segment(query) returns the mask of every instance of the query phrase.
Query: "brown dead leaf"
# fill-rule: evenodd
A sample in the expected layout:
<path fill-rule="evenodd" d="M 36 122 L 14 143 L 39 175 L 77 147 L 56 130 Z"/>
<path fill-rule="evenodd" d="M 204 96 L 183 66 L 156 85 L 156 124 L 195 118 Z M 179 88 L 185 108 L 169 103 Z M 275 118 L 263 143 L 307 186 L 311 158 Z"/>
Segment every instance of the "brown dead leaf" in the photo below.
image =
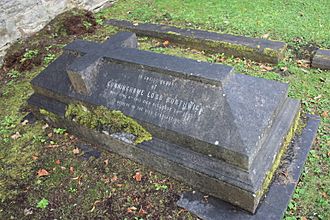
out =
<path fill-rule="evenodd" d="M 11 139 L 16 140 L 21 137 L 21 134 L 18 132 L 14 133 L 16 134 L 11 135 Z"/>
<path fill-rule="evenodd" d="M 127 207 L 127 212 L 130 213 L 134 212 L 138 209 L 137 208 L 133 206 L 128 208 Z"/>
<path fill-rule="evenodd" d="M 46 146 L 49 148 L 55 148 L 60 146 L 57 144 L 50 144 Z"/>
<path fill-rule="evenodd" d="M 53 133 L 48 133 L 48 135 L 47 135 L 50 139 L 53 135 Z"/>
<path fill-rule="evenodd" d="M 260 67 L 265 71 L 270 71 L 274 68 L 273 67 L 264 65 L 265 64 L 261 64 Z"/>
<path fill-rule="evenodd" d="M 301 220 L 307 220 L 307 218 L 303 216 L 302 215 Z"/>
<path fill-rule="evenodd" d="M 75 148 L 74 150 L 73 148 L 73 153 L 75 154 L 79 154 L 80 152 L 79 148 Z"/>
<path fill-rule="evenodd" d="M 310 62 L 307 60 L 297 60 L 298 67 L 299 66 L 305 68 L 309 68 L 310 66 Z"/>
<path fill-rule="evenodd" d="M 328 112 L 329 111 L 324 111 L 321 115 L 322 117 L 327 118 L 329 117 Z"/>
<path fill-rule="evenodd" d="M 142 205 L 138 213 L 138 214 L 140 217 L 144 217 L 147 213 L 142 207 Z"/>
<path fill-rule="evenodd" d="M 74 172 L 74 167 L 70 166 L 70 174 L 72 174 L 73 176 Z"/>
<path fill-rule="evenodd" d="M 328 199 L 329 196 L 328 195 L 326 192 L 322 192 L 321 194 L 323 198 Z"/>
<path fill-rule="evenodd" d="M 33 155 L 32 158 L 32 160 L 37 160 L 39 158 L 37 156 Z"/>
<path fill-rule="evenodd" d="M 118 177 L 115 175 L 111 178 L 111 182 L 114 182 L 118 180 Z"/>
<path fill-rule="evenodd" d="M 55 163 L 55 164 L 59 165 L 61 163 L 60 160 L 56 160 Z"/>
<path fill-rule="evenodd" d="M 47 170 L 43 169 L 39 169 L 37 172 L 37 175 L 38 177 L 47 176 L 49 175 L 49 172 Z"/>
<path fill-rule="evenodd" d="M 137 171 L 133 177 L 137 182 L 140 182 L 142 180 L 142 176 L 141 172 L 138 171 L 138 173 Z"/>
<path fill-rule="evenodd" d="M 166 40 L 162 43 L 164 47 L 168 47 L 170 43 L 168 40 Z"/>

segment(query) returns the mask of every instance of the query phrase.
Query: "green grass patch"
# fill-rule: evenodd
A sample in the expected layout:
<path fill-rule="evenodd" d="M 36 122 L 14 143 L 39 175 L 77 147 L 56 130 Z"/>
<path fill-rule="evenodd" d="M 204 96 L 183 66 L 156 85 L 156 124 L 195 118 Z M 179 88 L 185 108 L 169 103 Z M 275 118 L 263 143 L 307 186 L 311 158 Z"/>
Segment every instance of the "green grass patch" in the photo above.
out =
<path fill-rule="evenodd" d="M 266 34 L 272 39 L 281 40 L 295 44 L 301 40 L 304 42 L 312 42 L 324 47 L 330 47 L 330 39 L 328 30 L 330 30 L 330 7 L 325 7 L 329 2 L 322 0 L 311 1 L 297 0 L 286 1 L 280 0 L 273 1 L 269 0 L 243 1 L 217 0 L 204 1 L 194 0 L 187 1 L 173 0 L 168 1 L 156 0 L 152 0 L 144 1 L 143 5 L 140 0 L 124 0 L 118 2 L 112 7 L 103 11 L 104 16 L 119 19 L 127 19 L 135 21 L 146 22 L 168 23 L 176 25 L 218 31 L 222 32 L 256 37 L 260 37 Z"/>
<path fill-rule="evenodd" d="M 47 65 L 61 52 L 64 45 L 75 38 L 55 29 L 62 26 L 58 24 L 50 28 L 54 33 L 41 32 L 29 40 L 27 45 L 35 45 L 31 48 L 20 42 L 15 46 L 23 51 L 27 48 L 39 51 L 37 55 L 44 59 L 29 71 L 22 72 L 17 69 L 9 69 L 6 73 L 7 78 L 0 85 L 0 219 L 11 219 L 82 218 L 94 219 L 107 217 L 111 219 L 165 219 L 169 216 L 173 219 L 197 219 L 191 214 L 175 206 L 179 193 L 190 188 L 141 165 L 103 150 L 100 158 L 83 159 L 84 152 L 74 153 L 75 148 L 84 142 L 69 134 L 62 128 L 50 128 L 40 121 L 32 125 L 24 125 L 20 122 L 26 113 L 26 100 L 33 92 L 28 82 L 41 71 L 43 65 Z M 272 39 L 280 39 L 299 46 L 312 42 L 328 48 L 330 39 L 326 30 L 329 30 L 329 8 L 324 6 L 327 2 L 317 1 L 312 2 L 300 1 L 235 1 L 147 1 L 142 4 L 138 0 L 119 1 L 112 7 L 102 11 L 96 15 L 97 24 L 102 25 L 104 20 L 111 17 L 141 21 L 168 23 L 184 27 L 191 27 L 252 36 L 260 36 L 269 32 Z M 272 66 L 226 56 L 222 54 L 209 54 L 183 47 L 179 47 L 171 44 L 167 47 L 163 47 L 162 42 L 142 37 L 139 41 L 141 49 L 209 62 L 223 63 L 235 67 L 239 73 L 290 83 L 289 96 L 302 100 L 302 113 L 312 113 L 321 115 L 322 120 L 314 146 L 309 155 L 304 171 L 293 198 L 287 210 L 286 219 L 300 219 L 304 217 L 312 219 L 329 219 L 330 176 L 330 125 L 329 114 L 330 104 L 329 71 L 302 68 L 290 58 L 290 50 L 286 59 L 278 65 Z M 115 28 L 108 26 L 98 26 L 93 34 L 82 34 L 81 38 L 103 42 L 107 37 L 117 32 Z M 133 177 L 137 171 L 142 172 L 142 180 L 138 183 Z M 37 172 L 41 169 L 46 169 L 50 175 L 38 177 Z M 40 208 L 36 207 L 43 200 Z M 38 47 L 40 41 L 44 43 Z M 301 41 L 296 41 L 297 36 Z"/>

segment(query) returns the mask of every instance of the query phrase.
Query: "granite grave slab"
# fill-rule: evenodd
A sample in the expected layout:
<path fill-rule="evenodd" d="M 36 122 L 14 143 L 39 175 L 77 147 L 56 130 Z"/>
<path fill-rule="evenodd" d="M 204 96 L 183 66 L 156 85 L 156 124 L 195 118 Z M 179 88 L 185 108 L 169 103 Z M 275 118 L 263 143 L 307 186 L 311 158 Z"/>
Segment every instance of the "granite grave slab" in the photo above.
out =
<path fill-rule="evenodd" d="M 187 192 L 183 194 L 177 203 L 179 206 L 193 213 L 203 220 L 225 220 L 229 219 L 234 220 L 278 220 L 282 219 L 298 182 L 310 149 L 312 146 L 317 133 L 320 117 L 315 115 L 307 115 L 306 127 L 304 127 L 301 133 L 296 135 L 290 144 L 289 148 L 285 154 L 280 166 L 268 191 L 260 203 L 258 209 L 254 215 L 221 200 L 198 192 Z M 287 176 L 282 173 L 287 173 Z"/>
<path fill-rule="evenodd" d="M 172 42 L 186 45 L 192 48 L 194 48 L 215 53 L 223 53 L 228 56 L 232 56 L 250 59 L 259 62 L 277 63 L 283 59 L 287 44 L 283 42 L 270 40 L 266 39 L 256 38 L 211 32 L 203 30 L 193 29 L 185 29 L 167 25 L 146 23 L 139 23 L 122 20 L 110 19 L 106 21 L 106 23 L 113 26 L 118 27 L 127 31 L 131 31 L 141 36 L 146 36 L 158 38 Z"/>
<path fill-rule="evenodd" d="M 322 49 L 318 49 L 315 54 L 313 58 L 312 59 L 312 67 L 314 68 L 318 68 L 328 70 L 330 70 L 330 50 Z"/>
<path fill-rule="evenodd" d="M 183 181 L 206 193 L 222 199 L 253 213 L 269 184 L 272 176 L 296 126 L 299 113 L 299 102 L 287 97 L 288 85 L 278 82 L 236 73 L 232 67 L 139 50 L 135 34 L 122 31 L 101 44 L 87 41 L 77 40 L 66 46 L 62 55 L 31 81 L 35 93 L 28 102 L 38 114 L 40 108 L 58 117 L 47 117 L 54 123 L 67 126 L 68 130 L 104 147 Z M 106 131 L 89 128 L 65 116 L 71 103 L 80 104 L 85 112 L 97 106 L 103 106 L 109 110 L 117 110 L 130 117 L 151 133 L 153 139 L 137 144 L 129 142 L 121 135 L 113 135 Z"/>

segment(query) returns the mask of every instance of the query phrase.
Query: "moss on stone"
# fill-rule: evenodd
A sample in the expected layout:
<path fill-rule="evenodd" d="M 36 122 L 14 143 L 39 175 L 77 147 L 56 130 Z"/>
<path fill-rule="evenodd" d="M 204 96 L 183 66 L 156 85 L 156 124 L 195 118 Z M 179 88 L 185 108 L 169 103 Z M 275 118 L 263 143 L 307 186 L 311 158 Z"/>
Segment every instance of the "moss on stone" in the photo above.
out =
<path fill-rule="evenodd" d="M 264 48 L 263 53 L 268 56 L 276 58 L 278 57 L 278 51 L 275 50 L 270 48 Z"/>
<path fill-rule="evenodd" d="M 182 35 L 180 33 L 171 31 L 168 31 L 167 34 L 174 35 L 178 35 L 176 36 Z"/>
<path fill-rule="evenodd" d="M 135 143 L 136 144 L 151 140 L 152 138 L 151 134 L 147 131 L 139 124 L 136 121 L 129 117 L 124 115 L 122 112 L 114 110 L 110 110 L 103 106 L 91 107 L 87 107 L 81 104 L 69 104 L 66 110 L 65 117 L 78 123 L 89 128 L 101 130 L 108 130 L 112 133 L 123 132 L 132 134 L 136 136 Z"/>
<path fill-rule="evenodd" d="M 58 117 L 57 115 L 53 113 L 41 108 L 42 109 L 39 109 L 40 114 L 44 116 L 45 117 L 46 117 L 50 120 L 54 122 L 56 122 Z"/>
<path fill-rule="evenodd" d="M 300 117 L 300 112 L 299 112 L 294 120 L 292 125 L 288 132 L 280 149 L 276 157 L 270 170 L 266 173 L 265 178 L 263 184 L 261 188 L 256 194 L 257 198 L 265 194 L 268 190 L 269 186 L 273 179 L 275 172 L 279 166 L 280 165 L 282 156 L 283 156 L 288 148 L 288 147 L 296 132 L 303 127 L 302 124 Z"/>

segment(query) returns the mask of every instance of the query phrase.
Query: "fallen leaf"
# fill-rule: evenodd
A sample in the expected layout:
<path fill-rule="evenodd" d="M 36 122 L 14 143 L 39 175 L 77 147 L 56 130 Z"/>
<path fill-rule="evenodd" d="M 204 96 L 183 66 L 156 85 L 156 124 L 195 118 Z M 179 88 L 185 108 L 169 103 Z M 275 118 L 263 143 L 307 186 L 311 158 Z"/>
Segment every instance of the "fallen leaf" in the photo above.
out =
<path fill-rule="evenodd" d="M 49 126 L 50 125 L 46 124 L 41 128 L 44 130 L 49 127 Z"/>
<path fill-rule="evenodd" d="M 163 43 L 164 48 L 165 47 L 168 47 L 170 43 L 168 40 L 165 40 Z"/>
<path fill-rule="evenodd" d="M 307 220 L 307 218 L 303 216 L 302 215 L 301 220 Z"/>
<path fill-rule="evenodd" d="M 66 168 L 67 167 L 61 166 L 61 170 L 65 170 Z"/>
<path fill-rule="evenodd" d="M 70 166 L 70 174 L 74 174 L 74 167 Z"/>
<path fill-rule="evenodd" d="M 75 154 L 79 154 L 80 152 L 79 148 L 75 148 L 74 150 L 73 148 L 73 153 Z"/>
<path fill-rule="evenodd" d="M 306 60 L 297 60 L 298 67 L 299 66 L 305 68 L 309 68 L 310 66 L 310 62 Z"/>
<path fill-rule="evenodd" d="M 118 177 L 116 175 L 111 178 L 111 182 L 114 182 L 118 180 Z"/>
<path fill-rule="evenodd" d="M 144 217 L 147 213 L 142 207 L 142 205 L 138 213 L 138 214 L 140 217 Z"/>
<path fill-rule="evenodd" d="M 260 65 L 261 68 L 267 71 L 271 71 L 273 68 L 271 66 L 267 66 L 262 64 L 263 65 Z"/>
<path fill-rule="evenodd" d="M 37 175 L 40 177 L 44 176 L 48 176 L 49 174 L 50 173 L 46 170 L 44 169 L 40 169 L 37 171 Z"/>
<path fill-rule="evenodd" d="M 18 132 L 14 133 L 16 134 L 11 135 L 11 139 L 15 140 L 21 137 L 20 133 Z"/>
<path fill-rule="evenodd" d="M 49 148 L 55 148 L 59 146 L 58 144 L 50 144 L 46 146 Z"/>
<path fill-rule="evenodd" d="M 313 98 L 316 100 L 321 98 L 323 96 L 321 94 L 315 97 Z"/>
<path fill-rule="evenodd" d="M 271 34 L 267 33 L 263 35 L 262 34 L 261 38 L 266 39 L 268 39 L 270 35 Z"/>
<path fill-rule="evenodd" d="M 322 192 L 321 194 L 323 198 L 327 199 L 328 198 L 328 194 L 326 192 Z"/>
<path fill-rule="evenodd" d="M 37 156 L 33 155 L 32 158 L 33 160 L 37 160 L 39 158 Z"/>
<path fill-rule="evenodd" d="M 56 160 L 55 163 L 55 164 L 59 165 L 61 163 L 60 160 Z"/>
<path fill-rule="evenodd" d="M 137 210 L 137 208 L 133 206 L 128 208 L 127 207 L 127 212 L 130 213 L 131 213 Z"/>
<path fill-rule="evenodd" d="M 132 177 L 138 182 L 140 182 L 142 178 L 142 174 L 140 172 L 136 172 L 136 174 Z"/>
<path fill-rule="evenodd" d="M 322 117 L 327 118 L 328 118 L 328 111 L 324 111 L 321 115 Z"/>
<path fill-rule="evenodd" d="M 109 161 L 107 158 L 105 161 L 104 159 L 104 163 L 106 167 L 107 166 Z"/>
<path fill-rule="evenodd" d="M 47 135 L 49 138 L 53 136 L 53 134 L 52 133 L 48 133 L 48 135 Z"/>

